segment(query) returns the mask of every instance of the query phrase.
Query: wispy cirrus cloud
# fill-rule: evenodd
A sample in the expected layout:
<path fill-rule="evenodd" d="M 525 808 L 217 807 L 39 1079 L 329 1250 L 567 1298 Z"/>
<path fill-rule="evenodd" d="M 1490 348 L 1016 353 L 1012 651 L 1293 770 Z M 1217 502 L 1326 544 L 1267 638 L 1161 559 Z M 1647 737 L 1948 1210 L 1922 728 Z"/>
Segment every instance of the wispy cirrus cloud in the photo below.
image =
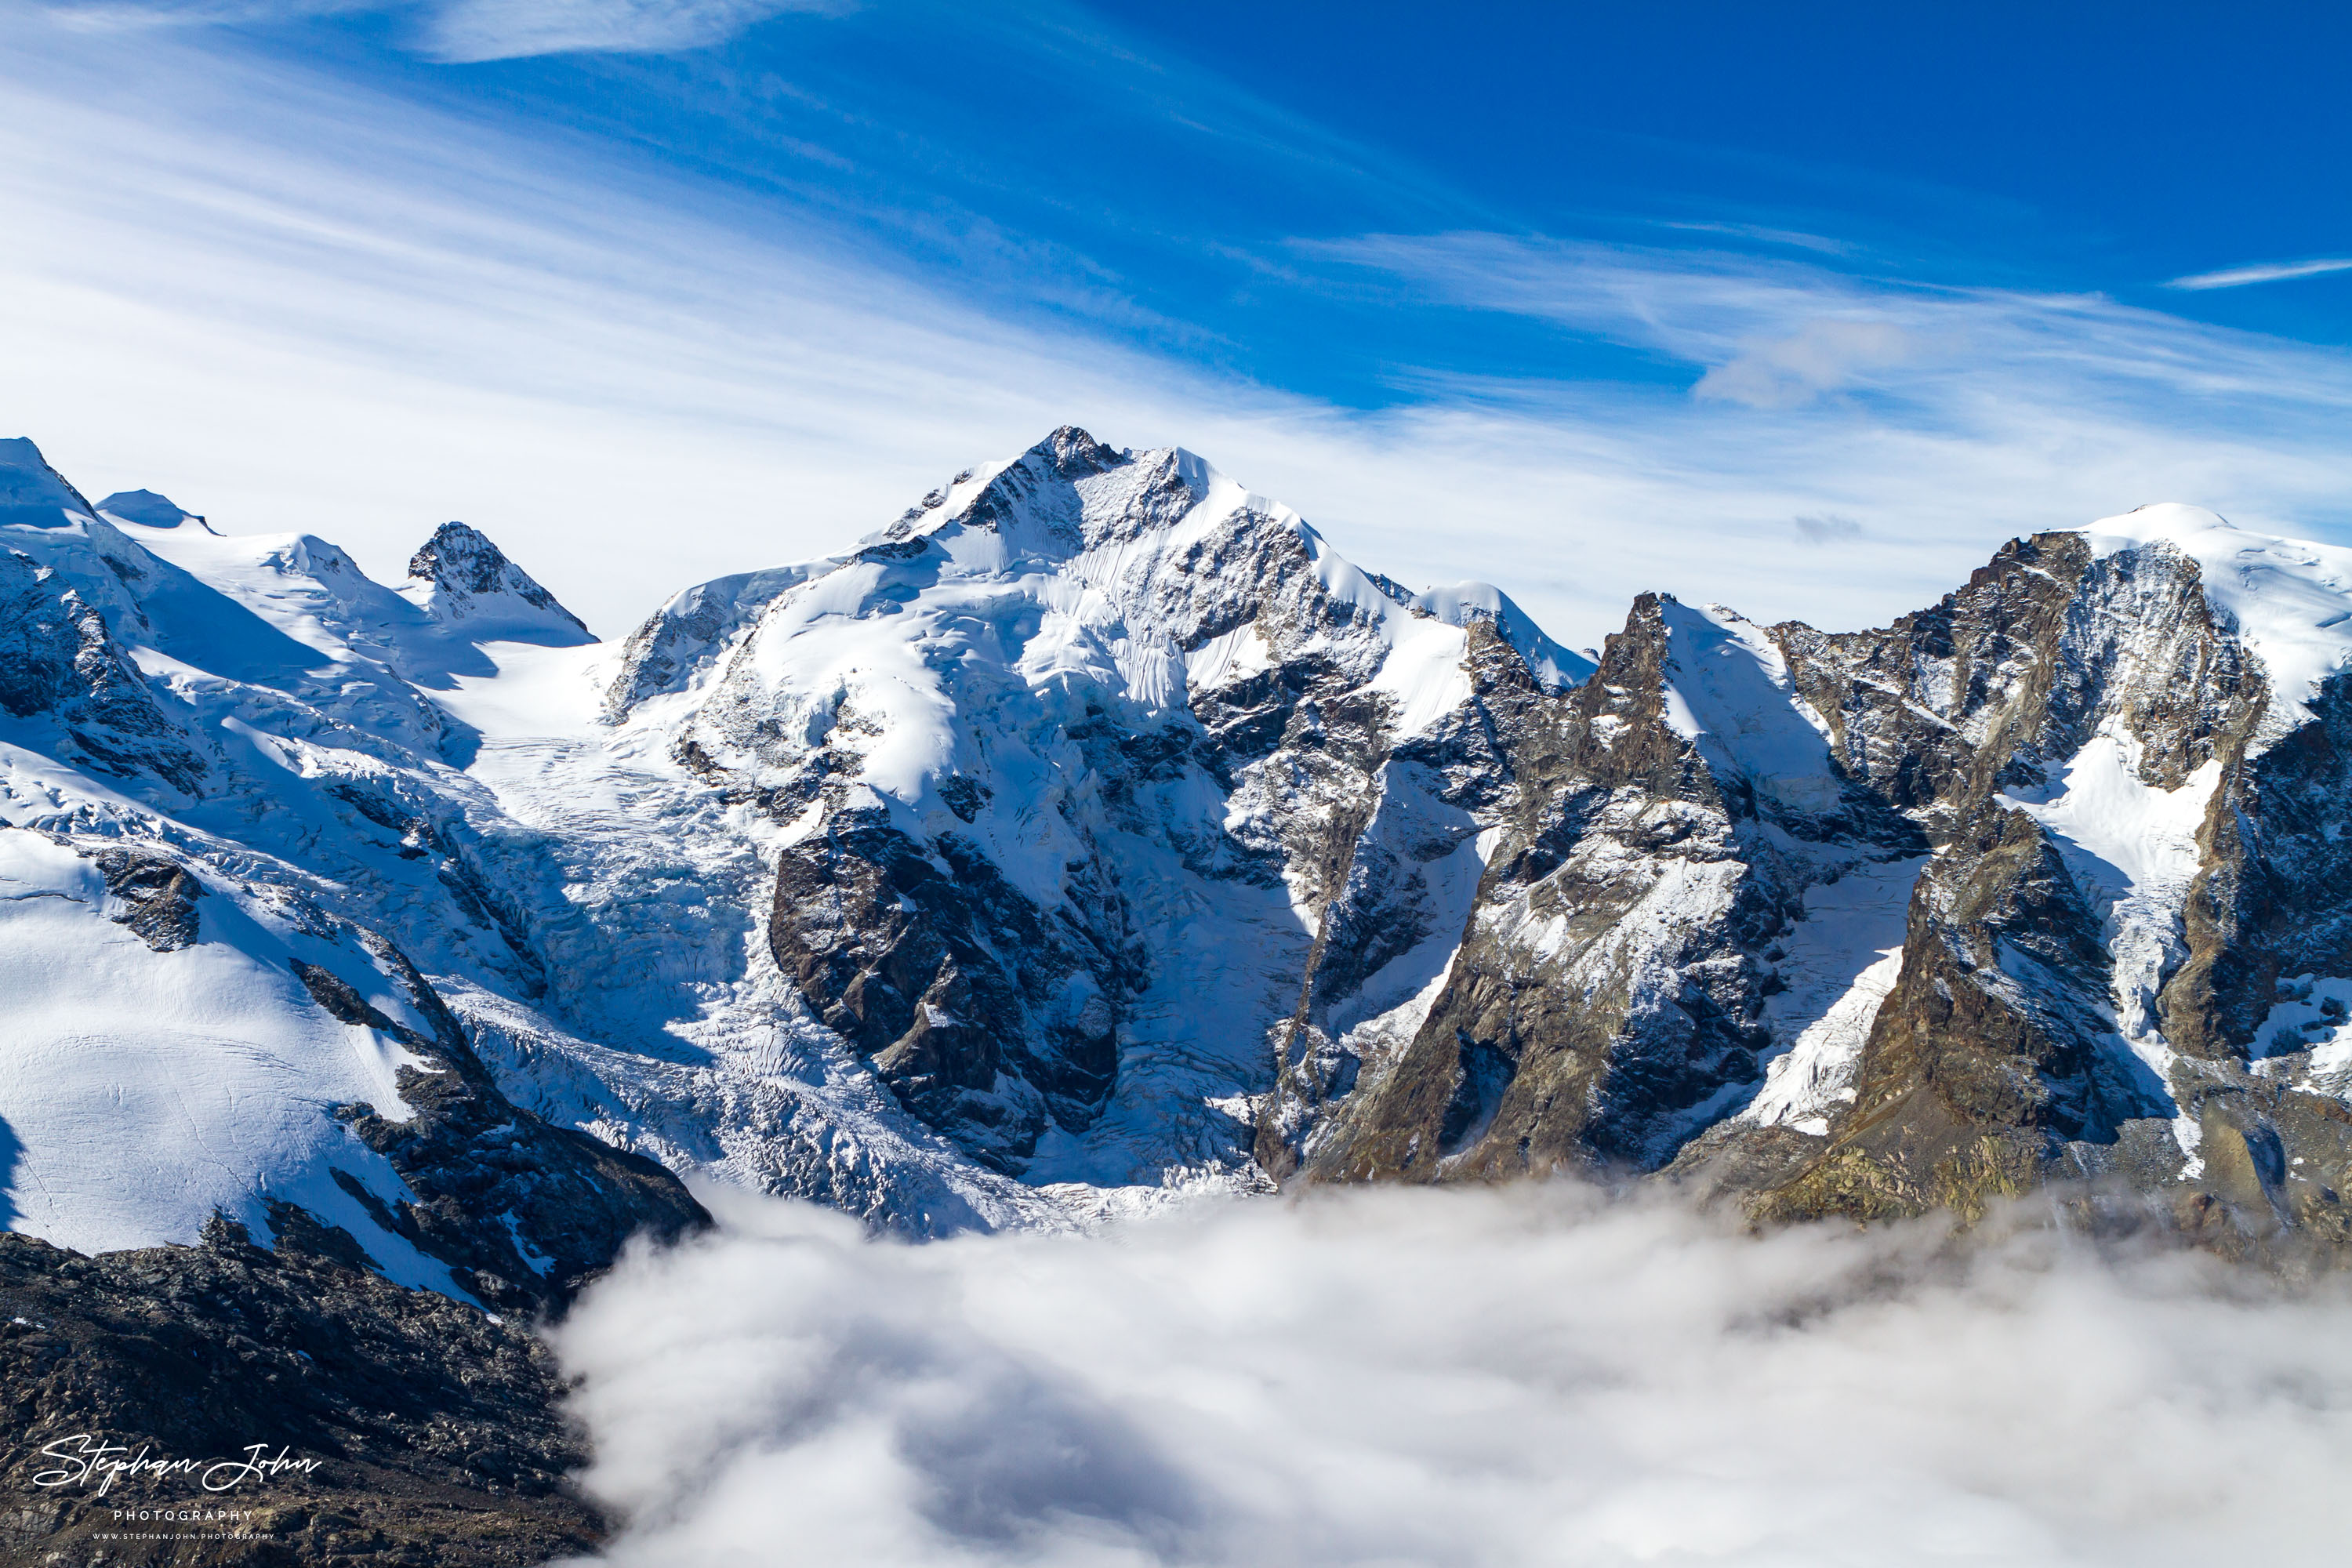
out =
<path fill-rule="evenodd" d="M 1661 227 L 1685 232 L 1716 234 L 1777 246 L 1790 247 L 1828 255 L 1850 255 L 1858 247 L 1850 242 L 1798 230 L 1744 223 L 1712 221 L 1683 220 L 1662 222 Z"/>
<path fill-rule="evenodd" d="M 413 44 L 417 52 L 454 64 L 566 53 L 662 52 L 696 48 L 721 42 L 756 24 L 787 13 L 837 14 L 849 9 L 856 0 L 49 0 L 47 14 L 62 26 L 89 32 L 178 26 L 249 26 L 365 11 L 400 12 L 414 18 Z"/>
<path fill-rule="evenodd" d="M 572 52 L 658 52 L 699 47 L 723 41 L 751 26 L 788 13 L 827 15 L 846 11 L 855 0 L 446 0 L 433 11 L 423 30 L 427 52 L 443 60 L 460 63 Z"/>
<path fill-rule="evenodd" d="M 1965 430 L 1988 395 L 2013 406 L 2083 407 L 2086 402 L 2151 426 L 2200 426 L 2211 434 L 2277 428 L 2278 418 L 2333 421 L 2352 401 L 2352 358 L 2339 350 L 2202 323 L 2096 296 L 1919 284 L 1801 261 L 1495 234 L 1369 237 L 1302 247 L 1326 261 L 1389 277 L 1457 308 L 1517 315 L 1638 349 L 1693 368 L 1692 394 L 1768 411 L 1804 406 L 1823 392 L 1859 388 L 1873 394 L 1874 413 L 1946 430 Z M 2250 421 L 2247 400 L 2267 405 Z"/>
<path fill-rule="evenodd" d="M 0 382 L 0 428 L 32 435 L 86 487 L 163 489 L 235 529 L 324 532 L 394 574 L 430 526 L 455 515 L 486 527 L 602 631 L 625 630 L 669 591 L 702 577 L 837 549 L 967 462 L 1008 455 L 1067 420 L 1122 445 L 1184 444 L 1315 520 L 1351 558 L 1413 584 L 1493 579 L 1568 641 L 1596 642 L 1645 588 L 1840 627 L 1882 622 L 1930 601 L 2015 531 L 2073 526 L 2153 500 L 2192 500 L 2253 526 L 2327 537 L 2347 529 L 2352 364 L 2341 352 L 2208 326 L 2096 298 L 1917 287 L 1807 259 L 1480 232 L 1379 234 L 1259 247 L 1274 299 L 1357 300 L 1337 331 L 1413 330 L 1435 342 L 1475 313 L 1487 335 L 1622 347 L 1613 372 L 1580 349 L 1553 373 L 1486 378 L 1392 360 L 1392 399 L 1367 410 L 1219 368 L 1215 353 L 1117 307 L 1129 280 L 1073 245 L 1060 265 L 1108 307 L 1037 286 L 1037 235 L 1008 229 L 1003 243 L 1030 291 L 977 296 L 969 247 L 933 258 L 913 244 L 928 190 L 897 192 L 912 214 L 857 214 L 714 184 L 360 83 L 198 28 L 91 37 L 0 11 L 0 79 L 18 112 L 0 121 L 0 205 L 19 244 L 0 249 L 0 342 L 18 373 Z M 1117 52 L 1091 47 L 1034 66 L 1085 75 L 1088 114 L 1166 115 L 1165 68 L 1131 94 L 1101 79 Z M 1791 518 L 1868 518 L 1836 551 L 1790 550 Z M 1330 148 L 1308 142 L 1297 165 L 1327 184 Z"/>
<path fill-rule="evenodd" d="M 2228 289 L 2305 278 L 2352 269 L 2352 258 L 2326 258 L 2294 262 L 2257 264 L 2186 276 L 2169 280 L 2164 287 L 2176 289 L 2197 291 Z"/>
<path fill-rule="evenodd" d="M 1800 538 L 1809 543 L 1824 544 L 1846 542 L 1861 538 L 1864 531 L 1856 520 L 1833 514 L 1822 515 L 1800 515 L 1793 519 L 1793 526 Z"/>
<path fill-rule="evenodd" d="M 40 10 L 52 23 L 73 31 L 100 33 L 164 28 L 281 23 L 303 18 L 389 8 L 386 0 L 52 0 Z"/>
<path fill-rule="evenodd" d="M 1903 328 L 1886 321 L 1832 317 L 1809 321 L 1791 335 L 1749 343 L 1734 357 L 1707 369 L 1692 390 L 1699 398 L 1720 398 L 1759 409 L 1786 408 L 1856 384 L 1875 371 L 1903 363 L 1916 353 L 1914 338 Z"/>

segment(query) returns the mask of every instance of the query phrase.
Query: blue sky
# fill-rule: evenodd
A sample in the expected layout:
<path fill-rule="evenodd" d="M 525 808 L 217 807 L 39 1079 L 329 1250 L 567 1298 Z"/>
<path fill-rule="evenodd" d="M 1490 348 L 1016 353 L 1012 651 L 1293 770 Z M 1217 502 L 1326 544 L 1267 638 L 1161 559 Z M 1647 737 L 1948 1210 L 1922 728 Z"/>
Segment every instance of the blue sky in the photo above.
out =
<path fill-rule="evenodd" d="M 443 515 L 484 525 L 609 633 L 694 577 L 837 548 L 971 460 L 1010 453 L 1065 417 L 1135 446 L 1180 441 L 1317 521 L 1357 560 L 1410 580 L 1494 578 L 1571 641 L 1597 639 L 1644 586 L 1842 626 L 1885 618 L 1931 596 L 2009 534 L 2177 498 L 2282 531 L 2347 537 L 2352 274 L 2343 124 L 2333 106 L 2347 28 L 2319 7 L 1406 6 L 779 5 L 772 0 L 425 0 L 393 6 L 269 0 L 22 0 L 0 19 L 0 193 L 17 240 L 0 250 L 1 416 L 91 488 L 153 484 L 238 529 L 310 528 L 388 572 Z"/>

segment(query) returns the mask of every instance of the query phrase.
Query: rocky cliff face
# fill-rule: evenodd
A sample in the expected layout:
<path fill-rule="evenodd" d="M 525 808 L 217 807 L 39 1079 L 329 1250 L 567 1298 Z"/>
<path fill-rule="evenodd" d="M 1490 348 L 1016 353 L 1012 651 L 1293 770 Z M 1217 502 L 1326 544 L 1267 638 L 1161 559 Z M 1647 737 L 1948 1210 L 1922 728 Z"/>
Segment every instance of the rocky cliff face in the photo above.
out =
<path fill-rule="evenodd" d="M 200 789 L 213 764 L 201 747 L 163 708 L 114 637 L 101 611 L 52 570 L 18 550 L 0 551 L 0 706 L 16 720 L 32 721 L 55 750 L 115 777 L 145 774 L 186 795 Z"/>
<path fill-rule="evenodd" d="M 2345 966 L 2342 885 L 2329 869 L 2347 807 L 2334 736 L 2339 677 L 2304 680 L 2306 629 L 2339 612 L 2326 605 L 2282 626 L 2263 574 L 2325 577 L 2334 562 L 2191 516 L 2142 520 L 2142 535 L 2057 534 L 2011 542 L 1958 593 L 1884 631 L 1834 635 L 1643 600 L 1584 689 L 1538 703 L 1511 746 L 1519 804 L 1494 851 L 1445 988 L 1416 1037 L 1303 1140 L 1307 1173 L 1323 1179 L 1485 1177 L 1566 1164 L 1663 1169 L 1746 1192 L 1759 1214 L 1892 1213 L 1982 1200 L 2056 1175 L 2115 1174 L 2187 1206 L 2223 1203 L 2239 1226 L 2293 1221 L 2335 1234 L 2347 1148 L 2333 1079 L 2332 973 Z M 2207 592 L 2226 573 L 2239 595 Z"/>
<path fill-rule="evenodd" d="M 516 640 L 570 646 L 594 640 L 583 624 L 480 531 L 457 521 L 442 524 L 409 561 L 409 596 L 436 619 L 452 623 L 472 623 L 467 630 L 494 633 Z"/>

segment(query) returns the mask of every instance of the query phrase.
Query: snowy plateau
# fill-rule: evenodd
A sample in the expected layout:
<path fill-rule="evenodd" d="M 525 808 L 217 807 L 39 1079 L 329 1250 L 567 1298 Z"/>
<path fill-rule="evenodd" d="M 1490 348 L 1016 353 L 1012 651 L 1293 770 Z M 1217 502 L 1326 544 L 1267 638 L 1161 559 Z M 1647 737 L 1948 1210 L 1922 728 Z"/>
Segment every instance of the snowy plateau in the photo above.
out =
<path fill-rule="evenodd" d="M 0 1153 L 7 1227 L 84 1253 L 196 1241 L 217 1213 L 266 1240 L 304 1226 L 344 1233 L 386 1279 L 492 1307 L 559 1298 L 635 1227 L 675 1231 L 698 1212 L 665 1173 L 817 1200 L 887 1231 L 1076 1229 L 1196 1194 L 1314 1181 L 1489 1179 L 1563 1167 L 1662 1174 L 1769 1215 L 1919 1213 L 2068 1175 L 2118 1183 L 2218 1233 L 2295 1230 L 2338 1241 L 2352 1149 L 2352 552 L 2251 534 L 2178 505 L 2011 542 L 1953 595 L 1887 629 L 1831 634 L 1647 595 L 1602 650 L 1566 649 L 1487 584 L 1414 591 L 1349 563 L 1308 523 L 1181 450 L 1118 451 L 1066 427 L 1012 461 L 961 473 L 845 553 L 689 586 L 623 640 L 601 643 L 480 532 L 446 524 L 390 588 L 311 534 L 232 535 L 144 490 L 89 502 L 22 439 L 0 448 Z"/>

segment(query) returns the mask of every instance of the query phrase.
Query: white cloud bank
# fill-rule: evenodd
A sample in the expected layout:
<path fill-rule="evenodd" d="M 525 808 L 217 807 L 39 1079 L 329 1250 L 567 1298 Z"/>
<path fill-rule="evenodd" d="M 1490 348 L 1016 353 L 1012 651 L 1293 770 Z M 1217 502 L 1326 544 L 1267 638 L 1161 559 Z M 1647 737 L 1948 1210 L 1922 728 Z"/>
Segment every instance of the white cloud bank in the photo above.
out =
<path fill-rule="evenodd" d="M 2047 1231 L 1951 1250 L 1927 1228 L 1802 1228 L 1754 1238 L 1662 1205 L 1614 1204 L 1567 1184 L 1494 1191 L 1372 1191 L 1218 1206 L 1087 1240 L 1007 1235 L 912 1246 L 863 1239 L 853 1222 L 815 1208 L 722 1194 L 722 1232 L 662 1255 L 633 1255 L 554 1334 L 598 1449 L 588 1485 L 631 1518 L 604 1560 L 633 1567 L 835 1563 L 919 1568 L 1267 1564 L 1741 1564 L 1745 1568 L 1885 1568 L 1896 1564 L 2306 1564 L 2340 1560 L 2342 1479 L 2352 1472 L 2352 1302 L 2339 1288 L 2294 1298 L 2192 1254 L 2106 1261 Z"/>

